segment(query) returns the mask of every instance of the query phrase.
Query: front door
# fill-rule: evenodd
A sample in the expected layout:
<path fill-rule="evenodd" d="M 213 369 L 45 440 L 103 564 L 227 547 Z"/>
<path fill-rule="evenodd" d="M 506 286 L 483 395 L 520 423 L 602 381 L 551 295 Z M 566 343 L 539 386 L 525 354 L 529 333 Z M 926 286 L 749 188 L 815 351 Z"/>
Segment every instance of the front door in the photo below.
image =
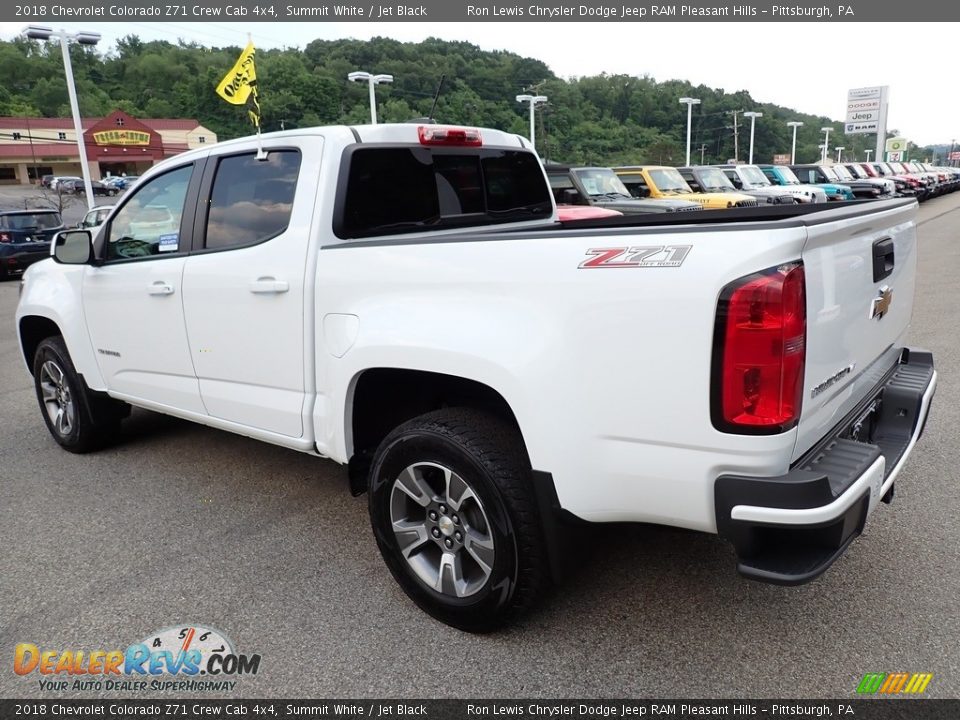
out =
<path fill-rule="evenodd" d="M 83 301 L 88 328 L 101 371 L 110 391 L 132 399 L 146 401 L 170 408 L 200 413 L 204 412 L 188 344 L 182 300 L 182 275 L 191 243 L 193 203 L 187 202 L 199 180 L 199 172 L 192 163 L 168 171 L 154 178 L 124 199 L 102 234 L 98 255 L 103 264 L 86 268 L 83 286 Z"/>

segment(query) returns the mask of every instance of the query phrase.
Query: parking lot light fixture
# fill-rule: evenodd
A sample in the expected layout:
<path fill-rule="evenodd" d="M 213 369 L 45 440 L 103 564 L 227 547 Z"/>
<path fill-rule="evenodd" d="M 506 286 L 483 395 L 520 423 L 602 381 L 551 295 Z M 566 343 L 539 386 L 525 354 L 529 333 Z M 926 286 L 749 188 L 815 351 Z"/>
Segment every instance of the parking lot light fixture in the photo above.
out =
<path fill-rule="evenodd" d="M 372 126 L 377 124 L 377 117 L 375 93 L 375 86 L 384 83 L 392 83 L 394 79 L 392 75 L 388 74 L 373 74 L 361 71 L 356 71 L 348 74 L 347 79 L 352 82 L 368 82 L 371 122 Z"/>
<path fill-rule="evenodd" d="M 755 128 L 755 122 L 757 118 L 763 117 L 763 113 L 752 111 L 747 111 L 743 113 L 744 117 L 749 117 L 751 122 L 750 129 L 750 142 L 749 149 L 748 164 L 752 165 L 753 163 L 754 140 Z"/>
<path fill-rule="evenodd" d="M 535 132 L 535 106 L 541 104 L 545 104 L 548 100 L 548 96 L 536 95 L 522 94 L 516 96 L 516 101 L 520 103 L 529 103 L 530 140 L 534 150 L 536 149 Z"/>
<path fill-rule="evenodd" d="M 686 166 L 690 166 L 691 144 L 692 112 L 693 105 L 701 104 L 701 100 L 699 99 L 688 97 L 680 97 L 679 102 L 687 105 L 687 123 L 686 146 Z"/>
<path fill-rule="evenodd" d="M 823 151 L 821 160 L 821 164 L 826 163 L 827 157 L 827 152 L 829 144 L 829 134 L 835 129 L 831 127 L 822 127 L 821 131 L 825 133 L 825 137 L 823 147 L 822 145 Z"/>
<path fill-rule="evenodd" d="M 838 146 L 834 148 L 837 152 L 837 158 L 836 162 L 839 164 L 841 161 L 842 152 L 845 148 L 845 146 Z"/>
<path fill-rule="evenodd" d="M 788 127 L 792 127 L 793 131 L 792 147 L 791 154 L 791 164 L 795 164 L 796 160 L 795 156 L 796 150 L 797 128 L 803 126 L 804 123 L 800 121 L 789 121 L 787 123 Z"/>
<path fill-rule="evenodd" d="M 870 158 L 872 151 L 871 149 L 867 149 L 865 150 L 866 158 L 866 162 L 868 163 L 870 162 Z"/>
<path fill-rule="evenodd" d="M 21 31 L 21 35 L 29 39 L 46 41 L 53 39 L 59 40 L 62 53 L 68 92 L 73 119 L 88 209 L 93 209 L 95 205 L 91 180 L 83 136 L 83 132 L 69 50 L 69 45 L 72 41 L 82 45 L 94 46 L 100 41 L 101 37 L 99 33 L 88 31 L 69 32 L 38 25 L 29 25 Z"/>

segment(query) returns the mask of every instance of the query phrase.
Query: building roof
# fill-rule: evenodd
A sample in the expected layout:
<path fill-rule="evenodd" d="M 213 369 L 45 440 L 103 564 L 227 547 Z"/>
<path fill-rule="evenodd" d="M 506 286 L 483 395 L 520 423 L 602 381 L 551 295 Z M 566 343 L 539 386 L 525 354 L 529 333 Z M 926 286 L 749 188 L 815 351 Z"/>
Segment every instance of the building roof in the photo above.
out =
<path fill-rule="evenodd" d="M 16 129 L 20 130 L 28 128 L 39 130 L 45 129 L 64 130 L 70 130 L 74 128 L 73 120 L 69 118 L 9 117 L 0 117 L 0 130 L 7 129 Z M 154 130 L 191 130 L 200 126 L 199 120 L 191 119 L 134 118 Z M 81 123 L 83 128 L 87 129 L 95 125 L 105 118 L 100 117 L 95 118 L 82 118 Z"/>

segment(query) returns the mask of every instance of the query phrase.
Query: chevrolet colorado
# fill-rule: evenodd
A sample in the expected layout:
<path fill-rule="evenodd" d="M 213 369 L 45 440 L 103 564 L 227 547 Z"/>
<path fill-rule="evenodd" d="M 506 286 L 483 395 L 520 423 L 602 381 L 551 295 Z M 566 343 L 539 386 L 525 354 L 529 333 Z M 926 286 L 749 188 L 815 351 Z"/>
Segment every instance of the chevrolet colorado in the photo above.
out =
<path fill-rule="evenodd" d="M 71 452 L 87 452 L 114 440 L 131 405 L 173 415 L 343 463 L 352 493 L 367 493 L 373 533 L 389 571 L 414 602 L 439 620 L 470 631 L 491 630 L 531 606 L 561 573 L 570 523 L 655 522 L 719 535 L 734 544 L 740 574 L 762 581 L 797 585 L 821 574 L 863 530 L 882 499 L 887 500 L 926 422 L 937 379 L 930 352 L 905 346 L 916 279 L 915 200 L 638 215 L 560 225 L 544 169 L 526 139 L 494 130 L 433 125 L 379 125 L 301 129 L 230 141 L 184 153 L 154 166 L 123 196 L 97 231 L 61 231 L 48 258 L 27 269 L 16 316 L 19 343 L 52 439 Z"/>

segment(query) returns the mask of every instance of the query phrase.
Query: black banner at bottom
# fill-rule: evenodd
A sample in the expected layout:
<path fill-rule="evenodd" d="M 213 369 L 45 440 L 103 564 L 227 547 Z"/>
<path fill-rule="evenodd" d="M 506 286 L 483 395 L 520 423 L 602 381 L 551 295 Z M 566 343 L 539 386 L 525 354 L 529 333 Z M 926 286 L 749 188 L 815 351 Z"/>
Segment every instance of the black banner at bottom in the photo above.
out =
<path fill-rule="evenodd" d="M 767 719 L 831 718 L 863 720 L 957 720 L 960 716 L 960 700 L 897 699 L 767 700 L 447 700 L 409 700 L 387 699 L 338 700 L 266 699 L 208 700 L 178 699 L 161 700 L 81 699 L 0 700 L 0 718 L 7 720 L 19 718 L 38 720 L 50 718 L 105 718 L 115 720 L 132 720 L 138 718 L 191 719 L 238 718 L 281 720 L 309 718 L 353 720 L 408 720 L 420 718 L 435 720 L 469 720 L 473 718 L 520 718 L 540 720 L 615 718 L 655 718 L 659 720 L 682 720 L 717 717 Z"/>

